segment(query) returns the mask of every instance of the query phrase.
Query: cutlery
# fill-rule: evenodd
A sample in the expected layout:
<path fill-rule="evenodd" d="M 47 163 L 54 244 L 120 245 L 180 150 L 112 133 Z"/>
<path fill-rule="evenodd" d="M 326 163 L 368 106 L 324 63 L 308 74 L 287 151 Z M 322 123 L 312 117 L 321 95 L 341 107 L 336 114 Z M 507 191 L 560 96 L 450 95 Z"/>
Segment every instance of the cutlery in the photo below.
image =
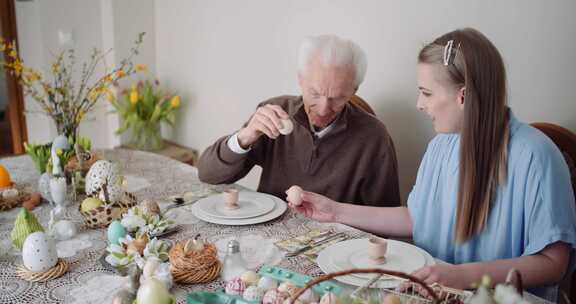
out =
<path fill-rule="evenodd" d="M 327 243 L 337 239 L 343 239 L 348 237 L 347 235 L 342 232 L 341 233 L 337 233 L 316 241 L 308 245 L 302 247 L 286 254 L 286 257 L 293 257 L 298 255 L 311 249 L 316 247 Z"/>

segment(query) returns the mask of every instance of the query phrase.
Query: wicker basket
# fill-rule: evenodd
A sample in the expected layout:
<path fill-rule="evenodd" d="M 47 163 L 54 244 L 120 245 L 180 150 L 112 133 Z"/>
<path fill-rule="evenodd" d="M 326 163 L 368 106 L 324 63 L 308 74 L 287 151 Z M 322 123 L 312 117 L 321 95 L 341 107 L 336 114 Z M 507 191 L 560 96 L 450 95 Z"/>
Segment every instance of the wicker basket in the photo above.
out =
<path fill-rule="evenodd" d="M 471 292 L 446 287 L 438 284 L 428 285 L 419 279 L 405 273 L 385 270 L 377 268 L 371 269 L 354 269 L 326 274 L 311 281 L 291 296 L 289 303 L 296 303 L 296 300 L 307 290 L 319 283 L 330 280 L 337 277 L 353 274 L 367 274 L 372 273 L 390 276 L 400 279 L 407 280 L 408 288 L 401 290 L 382 290 L 388 294 L 393 294 L 405 299 L 402 303 L 464 303 L 467 298 L 471 296 Z M 522 280 L 519 272 L 513 269 L 511 269 L 506 280 L 506 283 L 514 286 L 521 296 L 522 294 Z"/>
<path fill-rule="evenodd" d="M 124 214 L 132 207 L 137 205 L 137 201 L 136 197 L 132 194 L 125 191 L 121 200 L 116 202 L 106 204 L 85 212 L 81 210 L 81 205 L 79 205 L 79 210 L 83 217 L 85 223 L 87 227 L 92 228 L 104 228 L 108 226 L 112 221 L 121 219 L 123 214 Z"/>

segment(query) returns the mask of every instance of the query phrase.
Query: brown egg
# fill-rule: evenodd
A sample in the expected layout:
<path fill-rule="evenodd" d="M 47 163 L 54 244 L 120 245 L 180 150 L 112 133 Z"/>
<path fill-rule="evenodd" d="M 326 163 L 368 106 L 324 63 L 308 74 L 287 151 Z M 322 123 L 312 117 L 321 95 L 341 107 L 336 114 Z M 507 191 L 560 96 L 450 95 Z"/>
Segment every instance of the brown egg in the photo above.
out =
<path fill-rule="evenodd" d="M 145 234 L 144 235 L 128 244 L 127 247 L 126 251 L 129 252 L 137 252 L 141 255 L 142 255 L 147 244 L 149 240 L 148 236 L 149 235 Z"/>
<path fill-rule="evenodd" d="M 41 197 L 39 193 L 32 193 L 28 199 L 29 200 L 24 201 L 22 205 L 25 208 L 30 211 L 34 209 L 37 205 L 39 205 L 41 201 Z"/>
<path fill-rule="evenodd" d="M 151 215 L 156 215 L 160 214 L 160 209 L 159 205 L 155 202 L 150 200 L 143 200 L 140 204 L 143 212 L 146 214 Z"/>

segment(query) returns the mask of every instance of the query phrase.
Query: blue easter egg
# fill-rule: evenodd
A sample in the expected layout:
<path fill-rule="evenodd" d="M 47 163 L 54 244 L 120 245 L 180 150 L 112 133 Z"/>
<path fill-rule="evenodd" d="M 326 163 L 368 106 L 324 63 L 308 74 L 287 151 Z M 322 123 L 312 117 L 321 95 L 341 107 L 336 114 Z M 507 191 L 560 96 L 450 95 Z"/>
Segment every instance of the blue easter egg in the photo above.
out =
<path fill-rule="evenodd" d="M 123 238 L 126 234 L 126 230 L 125 229 L 119 221 L 112 221 L 108 227 L 107 233 L 108 239 L 111 244 L 114 244 L 119 245 L 119 238 Z"/>

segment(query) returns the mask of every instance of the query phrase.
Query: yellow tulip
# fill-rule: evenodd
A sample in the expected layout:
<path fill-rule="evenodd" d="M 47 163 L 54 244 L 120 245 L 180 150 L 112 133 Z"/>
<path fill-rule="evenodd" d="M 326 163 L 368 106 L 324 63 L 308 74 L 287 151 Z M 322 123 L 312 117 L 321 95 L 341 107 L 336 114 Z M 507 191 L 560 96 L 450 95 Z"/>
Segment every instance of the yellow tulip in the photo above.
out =
<path fill-rule="evenodd" d="M 139 99 L 137 90 L 132 90 L 130 94 L 130 101 L 132 105 L 134 105 L 138 102 L 138 98 Z"/>
<path fill-rule="evenodd" d="M 148 67 L 144 64 L 136 64 L 135 67 L 136 71 L 147 71 L 148 69 Z"/>
<path fill-rule="evenodd" d="M 171 102 L 171 106 L 172 108 L 176 108 L 180 106 L 181 101 L 179 96 L 175 95 L 177 96 L 172 97 Z"/>

